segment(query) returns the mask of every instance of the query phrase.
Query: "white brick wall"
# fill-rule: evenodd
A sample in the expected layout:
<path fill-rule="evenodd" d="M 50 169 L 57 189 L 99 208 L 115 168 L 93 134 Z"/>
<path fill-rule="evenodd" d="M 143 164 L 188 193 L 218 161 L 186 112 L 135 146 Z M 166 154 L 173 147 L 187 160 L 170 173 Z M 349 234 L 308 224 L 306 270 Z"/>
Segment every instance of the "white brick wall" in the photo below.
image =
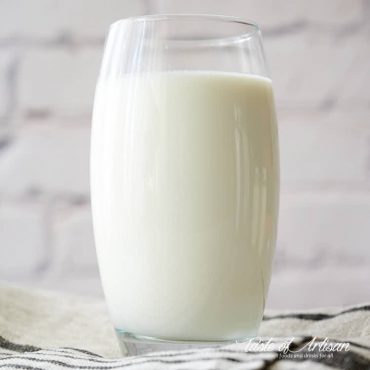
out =
<path fill-rule="evenodd" d="M 325 112 L 305 112 L 299 111 L 292 113 L 284 111 L 279 116 L 280 153 L 281 157 L 281 192 L 288 192 L 302 190 L 313 190 L 318 191 L 328 189 L 345 189 L 349 190 L 360 189 L 368 189 L 370 180 L 369 171 L 370 145 L 370 134 L 369 111 L 342 111 L 333 113 Z"/>
<path fill-rule="evenodd" d="M 368 237 L 370 214 L 370 195 L 358 194 L 348 194 L 341 192 L 327 192 L 316 194 L 283 195 L 280 210 L 281 219 L 279 231 L 279 255 L 276 261 L 276 269 L 282 269 L 295 265 L 320 267 L 324 265 L 338 268 L 347 266 L 368 268 L 370 264 L 369 241 Z"/>
<path fill-rule="evenodd" d="M 16 196 L 34 192 L 55 195 L 72 195 L 87 196 L 89 191 L 88 178 L 89 137 L 90 131 L 88 127 L 35 127 L 31 126 L 18 130 L 16 137 L 12 139 L 11 143 L 3 149 L 0 158 L 0 193 L 6 196 Z"/>
<path fill-rule="evenodd" d="M 269 291 L 267 306 L 285 310 L 290 309 L 305 309 L 313 307 L 325 307 L 368 302 L 369 280 L 369 276 L 368 269 L 353 267 L 328 267 L 324 266 L 320 268 L 312 267 L 306 269 L 298 268 L 292 268 L 274 272 Z"/>
<path fill-rule="evenodd" d="M 90 119 L 94 86 L 101 57 L 104 37 L 110 23 L 117 19 L 138 14 L 164 12 L 195 12 L 228 14 L 254 20 L 261 25 L 274 85 L 278 111 L 281 154 L 281 209 L 277 250 L 268 305 L 281 308 L 347 304 L 369 300 L 370 262 L 370 75 L 370 0 L 364 0 L 201 0 L 104 0 L 0 0 L 0 279 L 26 285 L 101 295 L 101 291 L 94 248 L 89 200 L 88 167 Z"/>
<path fill-rule="evenodd" d="M 145 1 L 141 0 L 110 0 L 104 1 L 92 0 L 37 0 L 33 1 L 21 0 L 0 0 L 1 13 L 0 32 L 1 38 L 9 39 L 14 38 L 24 38 L 28 40 L 54 40 L 58 41 L 67 39 L 101 39 L 106 34 L 108 25 L 118 19 L 140 14 L 147 12 L 147 6 Z"/>
<path fill-rule="evenodd" d="M 56 269 L 60 269 L 61 274 L 71 274 L 78 277 L 81 273 L 87 276 L 96 276 L 98 271 L 96 258 L 90 258 L 95 252 L 92 247 L 94 246 L 91 213 L 90 207 L 85 205 L 75 207 L 71 208 L 62 204 L 57 207 L 55 216 L 54 231 L 55 238 L 54 242 L 55 254 L 54 252 Z"/>
<path fill-rule="evenodd" d="M 19 204 L 2 203 L 0 209 L 0 239 L 1 243 L 0 254 L 0 278 L 4 279 L 21 278 L 28 278 L 33 275 L 37 275 L 45 269 L 48 259 L 47 232 L 45 228 L 45 211 L 43 205 L 31 203 L 26 201 Z"/>
<path fill-rule="evenodd" d="M 101 59 L 102 51 L 102 47 L 72 48 L 51 47 L 46 49 L 39 49 L 26 51 L 19 66 L 19 79 L 18 83 L 19 101 L 19 109 L 22 114 L 27 116 L 41 116 L 50 115 L 67 116 L 90 115 L 94 92 L 95 82 Z"/>
<path fill-rule="evenodd" d="M 11 81 L 12 77 L 12 67 L 14 64 L 14 58 L 10 52 L 0 51 L 0 121 L 2 124 L 6 124 L 5 119 L 9 117 L 11 106 L 12 91 L 9 91 Z"/>
<path fill-rule="evenodd" d="M 320 108 L 333 103 L 340 98 L 345 101 L 349 95 L 345 92 L 349 83 L 356 96 L 360 96 L 361 92 L 358 88 L 358 80 L 365 77 L 357 74 L 357 70 L 365 67 L 364 61 L 370 59 L 370 50 L 364 46 L 370 40 L 362 34 L 350 34 L 340 38 L 336 32 L 324 32 L 313 29 L 312 31 L 304 30 L 288 34 L 284 37 L 265 36 L 265 46 L 275 87 L 277 101 L 280 106 L 287 106 L 291 108 Z M 363 97 L 360 102 L 364 102 Z"/>

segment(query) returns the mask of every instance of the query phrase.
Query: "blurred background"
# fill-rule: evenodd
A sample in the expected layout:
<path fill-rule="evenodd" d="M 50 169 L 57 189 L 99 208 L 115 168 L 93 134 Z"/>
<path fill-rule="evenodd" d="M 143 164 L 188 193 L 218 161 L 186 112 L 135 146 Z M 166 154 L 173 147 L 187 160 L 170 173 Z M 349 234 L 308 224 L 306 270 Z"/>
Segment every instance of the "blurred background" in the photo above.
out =
<path fill-rule="evenodd" d="M 88 167 L 90 122 L 94 90 L 105 36 L 110 23 L 117 19 L 141 14 L 164 13 L 214 13 L 232 15 L 255 21 L 261 26 L 275 91 L 278 114 L 281 155 L 281 205 L 278 242 L 268 306 L 272 308 L 305 308 L 330 305 L 352 304 L 370 300 L 370 0 L 185 0 L 0 0 L 0 280 L 25 286 L 51 289 L 98 296 L 102 295 L 94 248 L 89 199 Z"/>

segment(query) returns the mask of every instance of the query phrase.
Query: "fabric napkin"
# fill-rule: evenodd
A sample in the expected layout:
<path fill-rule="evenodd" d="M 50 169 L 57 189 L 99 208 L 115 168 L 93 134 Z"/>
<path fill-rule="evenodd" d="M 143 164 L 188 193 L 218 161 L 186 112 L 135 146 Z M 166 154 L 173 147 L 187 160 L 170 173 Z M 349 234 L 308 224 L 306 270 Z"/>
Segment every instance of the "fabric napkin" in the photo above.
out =
<path fill-rule="evenodd" d="M 152 369 L 174 370 L 187 369 L 283 369 L 337 369 L 370 370 L 370 304 L 363 304 L 353 307 L 331 308 L 301 312 L 285 312 L 267 311 L 261 326 L 260 333 L 261 338 L 254 338 L 248 342 L 219 347 L 162 352 L 136 356 L 123 357 L 121 353 L 104 305 L 102 301 L 47 292 L 16 288 L 6 285 L 0 285 L 0 369 L 127 369 L 131 370 Z"/>

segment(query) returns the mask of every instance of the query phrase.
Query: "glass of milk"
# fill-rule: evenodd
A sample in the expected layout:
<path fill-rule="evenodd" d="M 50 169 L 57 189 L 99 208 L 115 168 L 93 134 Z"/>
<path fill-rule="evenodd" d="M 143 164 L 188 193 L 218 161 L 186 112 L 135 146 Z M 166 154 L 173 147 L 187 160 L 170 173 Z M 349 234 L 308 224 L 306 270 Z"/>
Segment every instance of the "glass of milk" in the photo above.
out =
<path fill-rule="evenodd" d="M 208 15 L 154 15 L 119 20 L 110 27 L 96 90 L 91 143 L 91 185 L 94 232 L 102 282 L 111 318 L 123 350 L 129 353 L 138 353 L 152 350 L 216 344 L 247 340 L 256 335 L 263 315 L 275 245 L 278 212 L 279 168 L 277 128 L 271 80 L 268 76 L 260 30 L 255 24 L 231 17 Z"/>

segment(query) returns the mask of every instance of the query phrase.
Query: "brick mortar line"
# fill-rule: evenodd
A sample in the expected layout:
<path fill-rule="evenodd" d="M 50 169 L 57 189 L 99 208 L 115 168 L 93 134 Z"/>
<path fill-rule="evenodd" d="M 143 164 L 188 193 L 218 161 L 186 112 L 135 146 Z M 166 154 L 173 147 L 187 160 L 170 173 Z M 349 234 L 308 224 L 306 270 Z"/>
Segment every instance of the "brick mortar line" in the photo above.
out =
<path fill-rule="evenodd" d="M 52 127 L 83 127 L 90 126 L 92 120 L 91 115 L 87 114 L 76 115 L 72 116 L 65 116 L 57 114 L 51 112 L 46 115 L 31 117 L 21 115 L 17 115 L 13 116 L 13 119 L 18 120 L 18 124 L 14 124 L 18 128 L 25 128 Z"/>
<path fill-rule="evenodd" d="M 47 49 L 56 48 L 76 49 L 87 48 L 101 48 L 104 44 L 104 38 L 80 39 L 58 38 L 58 37 L 49 39 L 37 38 L 18 37 L 2 38 L 0 36 L 0 48 L 16 48 L 14 47 Z"/>
<path fill-rule="evenodd" d="M 360 197 L 369 197 L 370 201 L 370 190 L 368 184 L 360 184 L 364 186 L 354 189 L 352 184 L 348 184 L 352 187 L 350 189 L 338 187 L 336 189 L 330 188 L 320 188 L 322 189 L 316 188 L 306 189 L 300 188 L 302 189 L 297 189 L 281 190 L 280 196 L 285 198 L 290 197 L 295 198 L 298 196 L 307 196 L 305 197 L 325 195 L 325 199 L 329 199 L 326 197 L 329 195 L 334 198 L 337 197 L 345 197 L 354 198 L 353 200 Z"/>
<path fill-rule="evenodd" d="M 43 206 L 47 207 L 48 204 L 60 204 L 64 206 L 68 206 L 72 208 L 90 207 L 90 198 L 89 193 L 82 194 L 64 193 L 56 193 L 38 192 L 32 193 L 26 193 L 14 195 L 10 195 L 5 193 L 0 193 L 0 208 L 4 205 L 22 205 L 26 204 Z"/>
<path fill-rule="evenodd" d="M 334 249 L 331 255 L 327 255 L 321 259 L 320 264 L 313 263 L 307 260 L 289 260 L 285 263 L 276 262 L 273 266 L 272 271 L 272 276 L 284 276 L 287 269 L 291 273 L 295 274 L 296 270 L 303 273 L 324 274 L 329 270 L 330 271 L 335 268 L 341 269 L 345 268 L 349 270 L 365 270 L 369 269 L 370 265 L 370 261 L 366 263 L 363 258 L 354 259 L 347 255 L 345 257 L 345 262 L 338 264 L 339 260 L 335 260 L 335 265 L 329 263 L 334 260 L 332 257 L 336 255 L 336 251 Z M 361 276 L 356 278 L 363 278 Z M 278 252 L 276 252 L 275 257 Z M 294 265 L 296 267 L 291 267 Z M 361 263 L 359 264 L 359 260 Z"/>

